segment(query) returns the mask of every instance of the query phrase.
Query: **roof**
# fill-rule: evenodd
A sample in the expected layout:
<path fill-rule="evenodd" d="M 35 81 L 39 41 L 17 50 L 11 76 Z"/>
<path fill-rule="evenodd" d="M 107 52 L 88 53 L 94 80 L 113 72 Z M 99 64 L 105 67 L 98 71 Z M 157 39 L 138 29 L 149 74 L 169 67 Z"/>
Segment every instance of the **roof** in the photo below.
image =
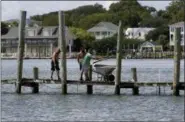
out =
<path fill-rule="evenodd" d="M 25 38 L 58 38 L 58 26 L 47 26 L 43 27 L 39 26 L 41 27 L 25 27 L 26 31 L 25 34 Z M 1 38 L 1 39 L 5 39 L 18 38 L 18 27 L 12 27 L 12 29 L 11 27 L 6 35 L 2 35 Z M 76 38 L 74 34 L 67 28 L 69 27 L 65 27 L 66 33 L 66 39 L 68 40 L 72 40 Z M 52 35 L 50 36 L 43 36 L 43 30 L 46 30 L 51 31 Z M 35 30 L 36 32 L 35 36 L 28 36 L 28 35 L 27 31 L 30 30 Z"/>
<path fill-rule="evenodd" d="M 97 24 L 93 27 L 87 30 L 90 32 L 104 31 L 108 31 L 106 30 L 113 31 L 117 31 L 118 30 L 118 26 L 110 22 L 101 22 Z"/>
<path fill-rule="evenodd" d="M 127 31 L 131 31 L 135 33 L 135 34 L 139 32 L 148 32 L 155 29 L 156 28 L 127 28 L 126 32 Z"/>
<path fill-rule="evenodd" d="M 181 27 L 185 26 L 185 22 L 184 21 L 180 21 L 182 22 L 175 23 L 171 25 L 168 26 L 172 27 Z"/>
<path fill-rule="evenodd" d="M 42 21 L 38 21 L 30 19 L 26 19 L 26 25 L 35 24 L 41 25 L 42 23 Z M 9 19 L 11 20 L 7 20 L 3 22 L 10 23 L 15 22 L 19 23 L 20 20 L 18 19 Z"/>
<path fill-rule="evenodd" d="M 150 31 L 156 29 L 154 28 L 127 28 L 127 30 L 125 32 L 126 35 L 130 35 L 128 34 L 130 33 L 134 34 L 133 35 L 132 34 L 133 38 L 140 38 L 139 33 L 144 32 L 146 34 Z"/>
<path fill-rule="evenodd" d="M 141 46 L 148 45 L 155 46 L 159 46 L 161 45 L 156 42 L 152 42 L 154 41 L 150 42 L 152 41 L 146 41 L 142 43 Z"/>

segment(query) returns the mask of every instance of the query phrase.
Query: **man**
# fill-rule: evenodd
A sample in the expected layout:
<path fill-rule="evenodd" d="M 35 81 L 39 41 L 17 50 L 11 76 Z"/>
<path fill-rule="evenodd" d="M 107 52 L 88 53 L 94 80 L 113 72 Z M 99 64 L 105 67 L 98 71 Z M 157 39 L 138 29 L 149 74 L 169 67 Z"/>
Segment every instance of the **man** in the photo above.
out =
<path fill-rule="evenodd" d="M 53 78 L 53 74 L 55 70 L 56 70 L 58 78 L 58 80 L 60 80 L 59 71 L 60 70 L 59 66 L 59 62 L 58 61 L 60 52 L 61 52 L 59 48 L 55 49 L 57 50 L 52 54 L 51 68 L 51 81 Z"/>
<path fill-rule="evenodd" d="M 85 52 L 84 48 L 82 47 L 80 50 L 79 54 L 77 56 L 77 60 L 79 64 L 80 70 L 82 69 L 82 65 L 83 59 L 86 53 Z"/>
<path fill-rule="evenodd" d="M 90 66 L 90 62 L 92 58 L 91 51 L 91 49 L 88 49 L 88 51 L 85 56 L 82 63 L 82 69 L 81 73 L 80 80 L 83 81 L 83 73 L 85 73 L 85 80 L 88 81 L 89 80 L 88 71 Z"/>

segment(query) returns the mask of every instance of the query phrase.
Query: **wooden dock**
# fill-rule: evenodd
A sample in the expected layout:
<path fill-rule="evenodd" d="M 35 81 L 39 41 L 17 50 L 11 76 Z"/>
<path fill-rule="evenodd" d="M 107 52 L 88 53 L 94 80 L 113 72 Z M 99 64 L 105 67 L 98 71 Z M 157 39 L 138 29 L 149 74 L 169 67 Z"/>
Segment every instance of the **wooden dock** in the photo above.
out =
<path fill-rule="evenodd" d="M 160 89 L 160 86 L 170 86 L 173 90 L 173 95 L 178 96 L 179 94 L 179 90 L 184 90 L 185 86 L 184 83 L 180 82 L 180 59 L 181 55 L 180 50 L 181 28 L 177 27 L 175 29 L 174 48 L 174 78 L 169 82 L 138 82 L 137 79 L 137 71 L 135 67 L 131 69 L 133 81 L 121 81 L 121 74 L 122 68 L 121 70 L 122 62 L 122 43 L 124 38 L 123 37 L 122 31 L 123 29 L 123 25 L 121 20 L 119 21 L 119 25 L 117 42 L 116 63 L 116 75 L 115 80 L 114 79 L 112 80 L 107 78 L 106 80 L 109 81 L 113 81 L 115 82 L 105 82 L 93 81 L 92 78 L 92 66 L 89 67 L 89 74 L 88 72 L 89 81 L 85 81 L 83 82 L 75 80 L 68 80 L 67 77 L 66 56 L 66 41 L 64 37 L 65 37 L 65 15 L 63 11 L 59 11 L 58 13 L 59 31 L 58 39 L 58 43 L 57 47 L 60 48 L 61 52 L 60 58 L 61 64 L 60 66 L 61 70 L 60 75 L 62 79 L 60 81 L 56 80 L 44 79 L 39 79 L 39 69 L 36 67 L 33 68 L 33 78 L 29 79 L 27 78 L 23 78 L 23 61 L 25 45 L 24 33 L 25 27 L 26 15 L 26 11 L 21 11 L 20 17 L 19 32 L 18 56 L 17 59 L 17 76 L 12 83 L 16 84 L 16 93 L 20 94 L 21 92 L 21 86 L 25 86 L 33 88 L 33 93 L 38 93 L 39 91 L 39 84 L 46 83 L 50 84 L 53 83 L 61 84 L 61 88 L 62 94 L 67 94 L 67 84 L 75 84 L 86 85 L 87 87 L 87 94 L 92 94 L 93 92 L 93 86 L 96 85 L 110 85 L 114 86 L 114 94 L 119 95 L 120 93 L 120 89 L 123 88 L 131 88 L 133 91 L 133 95 L 138 95 L 139 93 L 139 87 L 152 86 L 158 86 Z M 0 82 L 5 83 L 9 83 L 9 80 L 3 80 Z M 110 77 L 109 73 L 106 77 Z"/>
<path fill-rule="evenodd" d="M 172 80 L 171 82 L 141 82 L 125 81 L 121 81 L 120 84 L 120 88 L 127 88 L 134 89 L 136 86 L 139 90 L 139 87 L 167 87 L 171 87 L 172 90 L 173 88 L 173 84 Z M 40 84 L 62 84 L 61 81 L 57 80 L 45 79 L 39 79 L 35 80 L 30 78 L 23 78 L 21 84 L 23 86 L 36 88 L 34 90 L 33 88 L 33 93 L 38 92 L 39 83 Z M 98 85 L 102 85 L 100 86 L 107 85 L 114 86 L 115 84 L 115 82 L 111 82 L 97 81 L 85 81 L 71 80 L 67 80 L 66 84 L 79 85 L 92 85 L 90 86 Z M 1 83 L 4 84 L 16 84 L 16 79 L 12 79 L 8 80 L 1 80 Z M 185 90 L 185 84 L 184 82 L 180 82 L 178 85 L 178 89 L 181 90 Z"/>

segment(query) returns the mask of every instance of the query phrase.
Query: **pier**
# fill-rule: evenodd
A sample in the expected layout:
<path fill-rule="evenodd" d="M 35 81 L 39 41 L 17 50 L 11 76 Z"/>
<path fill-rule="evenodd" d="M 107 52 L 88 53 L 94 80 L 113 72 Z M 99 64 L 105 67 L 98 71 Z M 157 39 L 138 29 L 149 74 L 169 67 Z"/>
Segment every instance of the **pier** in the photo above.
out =
<path fill-rule="evenodd" d="M 93 92 L 93 86 L 96 85 L 109 85 L 114 86 L 114 94 L 119 95 L 122 88 L 132 89 L 133 96 L 134 95 L 139 95 L 139 87 L 158 87 L 159 89 L 159 95 L 160 93 L 160 87 L 163 86 L 170 86 L 173 91 L 173 95 L 177 96 L 181 95 L 179 93 L 180 90 L 184 90 L 185 86 L 184 82 L 179 82 L 180 72 L 180 58 L 181 54 L 179 49 L 180 45 L 180 28 L 176 28 L 175 31 L 175 40 L 174 61 L 174 79 L 171 80 L 173 81 L 165 82 L 142 82 L 137 80 L 137 70 L 138 69 L 134 68 L 131 69 L 132 73 L 132 77 L 133 81 L 121 81 L 121 70 L 122 62 L 121 64 L 122 57 L 121 48 L 122 50 L 121 44 L 123 37 L 122 31 L 123 29 L 122 21 L 119 22 L 119 27 L 117 40 L 116 69 L 116 76 L 114 81 L 96 81 L 92 80 L 92 66 L 90 66 L 89 71 L 89 76 L 90 80 L 88 81 L 68 80 L 67 77 L 66 57 L 66 53 L 65 32 L 65 24 L 64 17 L 65 15 L 63 11 L 59 11 L 58 13 L 59 19 L 59 35 L 58 46 L 61 50 L 61 54 L 60 57 L 61 65 L 60 63 L 61 70 L 60 75 L 62 79 L 61 80 L 41 79 L 39 77 L 39 70 L 37 67 L 33 67 L 33 78 L 29 79 L 30 78 L 23 78 L 22 75 L 23 66 L 24 48 L 25 48 L 24 39 L 25 22 L 26 16 L 26 11 L 21 11 L 21 17 L 20 15 L 21 20 L 19 26 L 19 39 L 17 63 L 17 78 L 13 79 L 1 80 L 2 83 L 11 83 L 16 85 L 16 93 L 20 94 L 21 92 L 21 87 L 25 86 L 26 87 L 31 87 L 33 88 L 32 92 L 35 93 L 39 93 L 39 85 L 44 84 L 42 83 L 51 84 L 61 84 L 61 93 L 63 94 L 67 94 L 67 84 L 82 85 L 86 85 L 87 87 L 87 94 L 92 94 Z"/>

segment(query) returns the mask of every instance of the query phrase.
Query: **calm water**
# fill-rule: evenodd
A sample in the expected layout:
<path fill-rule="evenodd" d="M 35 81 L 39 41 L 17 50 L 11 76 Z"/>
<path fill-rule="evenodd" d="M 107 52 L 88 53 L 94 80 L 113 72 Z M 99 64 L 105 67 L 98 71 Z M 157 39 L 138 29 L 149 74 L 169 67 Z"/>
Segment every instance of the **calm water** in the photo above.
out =
<path fill-rule="evenodd" d="M 140 87 L 140 96 L 133 96 L 131 89 L 121 89 L 121 95 L 119 96 L 113 95 L 114 91 L 114 86 L 94 86 L 93 89 L 94 95 L 86 95 L 86 86 L 68 85 L 68 91 L 69 95 L 61 95 L 61 85 L 57 85 L 53 84 L 48 85 L 46 84 L 40 85 L 40 94 L 30 94 L 31 90 L 30 88 L 24 87 L 23 90 L 24 94 L 18 95 L 14 93 L 15 87 L 14 85 L 3 84 L 5 85 L 1 85 L 1 116 L 3 121 L 32 121 L 36 120 L 51 121 L 83 121 L 92 120 L 96 121 L 100 120 L 109 121 L 117 120 L 132 121 L 179 121 L 184 121 L 184 92 L 182 91 L 180 92 L 181 96 L 175 97 L 171 95 L 172 92 L 170 87 L 161 87 L 161 96 L 157 95 L 158 89 L 155 87 Z M 138 77 L 138 82 L 149 82 L 154 81 L 158 82 L 163 81 L 172 82 L 173 78 L 173 60 L 124 60 L 122 63 L 122 80 L 131 80 L 131 68 L 136 66 Z M 39 78 L 50 78 L 50 60 L 24 60 L 24 66 L 23 77 L 33 77 L 32 70 L 33 66 L 39 67 Z M 1 69 L 2 67 L 1 75 L 2 79 L 16 78 L 16 68 L 17 68 L 15 60 L 2 60 Z M 79 68 L 76 60 L 70 59 L 67 62 L 68 79 L 79 79 Z M 184 61 L 181 61 L 181 81 L 184 82 Z M 115 65 L 117 60 L 111 59 L 99 63 L 106 64 Z M 93 79 L 96 79 L 97 74 L 93 73 Z M 115 74 L 115 71 L 112 73 Z"/>

